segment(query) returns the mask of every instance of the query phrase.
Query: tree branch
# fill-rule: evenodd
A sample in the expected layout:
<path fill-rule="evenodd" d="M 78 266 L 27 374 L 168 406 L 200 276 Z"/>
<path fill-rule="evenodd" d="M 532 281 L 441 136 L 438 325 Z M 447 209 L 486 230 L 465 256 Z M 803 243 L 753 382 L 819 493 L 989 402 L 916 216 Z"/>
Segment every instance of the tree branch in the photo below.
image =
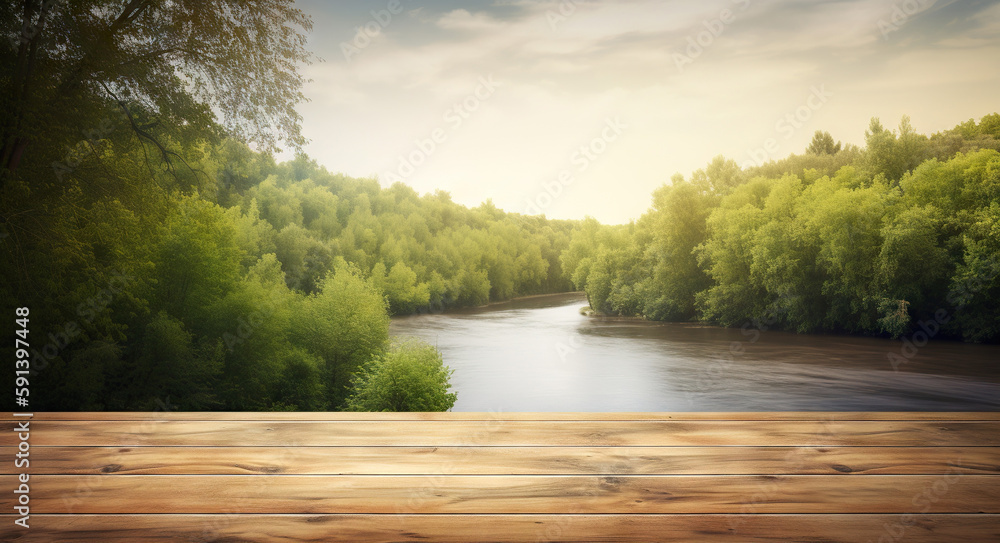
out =
<path fill-rule="evenodd" d="M 109 32 L 112 36 L 127 24 L 133 22 L 149 4 L 149 0 L 132 0 L 123 10 L 119 16 L 112 24 L 109 29 Z"/>
<path fill-rule="evenodd" d="M 123 101 L 103 82 L 98 82 L 105 91 L 119 106 L 125 114 L 134 133 L 141 138 L 149 140 L 160 152 L 162 159 L 167 165 L 168 169 L 173 176 L 177 179 L 177 174 L 170 157 L 173 156 L 180 160 L 197 178 L 197 173 L 201 173 L 211 182 L 210 178 L 201 170 L 196 170 L 188 164 L 186 160 L 179 154 L 169 150 L 153 136 L 141 128 L 135 120 L 131 112 Z"/>

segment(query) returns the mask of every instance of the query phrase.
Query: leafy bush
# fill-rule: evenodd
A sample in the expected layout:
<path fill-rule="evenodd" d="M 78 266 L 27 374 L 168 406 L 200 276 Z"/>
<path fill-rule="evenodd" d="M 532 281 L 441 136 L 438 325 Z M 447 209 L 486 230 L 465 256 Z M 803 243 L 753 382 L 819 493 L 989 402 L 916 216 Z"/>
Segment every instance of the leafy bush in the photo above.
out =
<path fill-rule="evenodd" d="M 451 386 L 448 380 L 454 371 L 444 366 L 441 354 L 432 345 L 416 340 L 410 340 L 395 345 L 383 355 L 375 357 L 354 376 L 352 393 L 346 404 L 347 411 L 446 411 L 453 406 L 457 398 L 457 393 L 447 391 Z"/>

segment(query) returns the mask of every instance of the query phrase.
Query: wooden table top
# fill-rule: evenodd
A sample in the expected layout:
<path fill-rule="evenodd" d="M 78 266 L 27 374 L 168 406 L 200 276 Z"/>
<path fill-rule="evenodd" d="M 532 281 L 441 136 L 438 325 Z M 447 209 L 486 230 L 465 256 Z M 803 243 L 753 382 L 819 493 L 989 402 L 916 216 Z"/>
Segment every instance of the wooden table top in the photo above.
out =
<path fill-rule="evenodd" d="M 1000 541 L 1000 413 L 768 412 L 754 413 L 35 413 L 31 418 L 4 416 L 0 430 L 0 541 L 129 541 L 280 542 L 297 541 L 553 542 L 614 541 L 788 541 L 861 542 Z M 29 529 L 16 525 L 20 478 L 29 475 Z M 15 465 L 24 432 L 18 428 L 27 420 L 30 467 Z"/>

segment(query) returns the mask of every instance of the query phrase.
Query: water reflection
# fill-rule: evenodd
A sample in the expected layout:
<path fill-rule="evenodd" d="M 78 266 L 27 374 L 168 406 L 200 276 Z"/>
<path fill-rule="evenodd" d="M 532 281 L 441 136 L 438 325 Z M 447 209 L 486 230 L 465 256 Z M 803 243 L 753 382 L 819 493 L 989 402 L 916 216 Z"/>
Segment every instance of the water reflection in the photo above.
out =
<path fill-rule="evenodd" d="M 685 323 L 652 323 L 639 320 L 586 318 L 579 311 L 587 302 L 580 293 L 528 298 L 476 309 L 392 319 L 392 335 L 417 336 L 437 345 L 455 372 L 452 381 L 459 395 L 454 411 L 740 411 L 765 410 L 1000 410 L 1000 347 L 944 342 L 929 344 L 894 372 L 886 354 L 899 351 L 900 341 L 828 335 L 799 335 L 782 332 L 728 329 Z"/>

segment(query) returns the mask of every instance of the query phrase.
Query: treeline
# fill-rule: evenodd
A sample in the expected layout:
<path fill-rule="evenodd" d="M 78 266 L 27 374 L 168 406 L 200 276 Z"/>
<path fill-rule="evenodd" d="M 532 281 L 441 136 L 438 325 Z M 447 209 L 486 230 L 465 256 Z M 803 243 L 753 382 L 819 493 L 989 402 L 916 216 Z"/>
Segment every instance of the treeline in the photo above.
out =
<path fill-rule="evenodd" d="M 1000 193 L 1000 115 L 993 114 L 928 137 L 916 133 L 905 116 L 897 131 L 888 130 L 875 118 L 866 132 L 866 148 L 836 144 L 829 133 L 817 132 L 806 153 L 744 170 L 720 156 L 688 179 L 678 176 L 655 192 L 651 209 L 632 225 L 607 227 L 589 220 L 575 236 L 561 260 L 574 285 L 586 291 L 593 310 L 610 315 L 637 315 L 656 320 L 699 320 L 726 326 L 774 327 L 801 332 L 846 332 L 897 337 L 916 331 L 939 337 L 959 337 L 969 341 L 1000 340 Z"/>
<path fill-rule="evenodd" d="M 13 178 L 7 194 L 24 192 L 5 202 L 52 204 L 42 236 L 21 241 L 22 253 L 5 264 L 7 276 L 24 280 L 4 283 L 4 298 L 30 308 L 38 333 L 31 349 L 39 409 L 131 410 L 156 408 L 159 402 L 181 409 L 270 410 L 280 409 L 319 410 L 347 408 L 352 376 L 388 354 L 388 315 L 483 304 L 520 295 L 569 289 L 558 258 L 570 239 L 575 223 L 503 213 L 488 202 L 472 210 L 452 202 L 446 192 L 421 196 L 402 184 L 381 189 L 377 181 L 331 174 L 304 156 L 281 165 L 233 140 L 171 145 L 187 161 L 150 171 L 141 147 L 111 137 L 95 142 L 96 152 L 81 156 L 72 169 L 63 173 L 51 201 L 32 195 L 28 176 Z M 31 172 L 41 178 L 54 175 L 42 165 Z"/>
<path fill-rule="evenodd" d="M 270 157 L 280 142 L 300 151 L 303 141 L 295 105 L 304 99 L 299 66 L 313 58 L 304 48 L 311 21 L 288 0 L 227 1 L 209 4 L 97 1 L 83 3 L 25 1 L 0 7 L 0 227 L 0 296 L 6 316 L 23 307 L 30 312 L 18 345 L 14 369 L 30 372 L 16 388 L 23 410 L 278 410 L 446 408 L 454 402 L 440 356 L 425 345 L 388 345 L 389 315 L 476 305 L 521 295 L 583 288 L 599 312 L 667 320 L 701 320 L 735 326 L 761 321 L 797 331 L 830 330 L 898 336 L 919 327 L 975 341 L 998 339 L 998 226 L 1000 190 L 1000 116 L 992 115 L 927 138 L 916 134 L 905 120 L 896 133 L 872 122 L 864 149 L 836 144 L 828 134 L 818 134 L 807 153 L 746 170 L 720 158 L 688 179 L 678 178 L 655 193 L 653 208 L 635 224 L 614 226 L 505 213 L 488 202 L 472 209 L 456 204 L 444 193 L 418 195 L 411 188 L 330 173 L 303 155 L 279 165 Z M 7 371 L 0 402 L 15 407 L 15 371 Z"/>
<path fill-rule="evenodd" d="M 570 285 L 563 275 L 559 257 L 568 244 L 575 223 L 502 212 L 489 201 L 473 209 L 456 204 L 445 191 L 419 196 L 411 187 L 398 183 L 384 189 L 373 179 L 354 179 L 332 174 L 304 157 L 280 166 L 258 183 L 251 181 L 249 189 L 238 194 L 228 193 L 224 199 L 268 223 L 259 251 L 276 253 L 289 287 L 307 293 L 313 292 L 339 256 L 358 267 L 387 296 L 392 314 L 479 305 L 520 295 L 569 290 Z"/>
<path fill-rule="evenodd" d="M 299 68 L 314 57 L 304 48 L 312 21 L 289 0 L 226 1 L 198 6 L 183 2 L 41 2 L 25 0 L 0 8 L 0 185 L 0 291 L 7 316 L 18 306 L 30 310 L 27 347 L 18 352 L 18 368 L 29 372 L 27 387 L 17 386 L 24 407 L 36 410 L 220 409 L 224 410 L 377 408 L 415 407 L 446 408 L 455 397 L 445 389 L 448 372 L 426 346 L 407 344 L 392 349 L 388 340 L 389 315 L 480 304 L 524 294 L 570 289 L 559 261 L 575 223 L 504 213 L 488 202 L 472 210 L 452 202 L 446 192 L 420 196 L 402 184 L 383 189 L 375 179 L 355 179 L 329 173 L 304 156 L 279 165 L 271 158 L 280 143 L 300 152 L 303 142 L 296 105 L 304 99 Z M 421 397 L 386 388 L 386 383 L 420 383 Z M 9 371 L 0 398 L 14 407 L 14 371 Z"/>

